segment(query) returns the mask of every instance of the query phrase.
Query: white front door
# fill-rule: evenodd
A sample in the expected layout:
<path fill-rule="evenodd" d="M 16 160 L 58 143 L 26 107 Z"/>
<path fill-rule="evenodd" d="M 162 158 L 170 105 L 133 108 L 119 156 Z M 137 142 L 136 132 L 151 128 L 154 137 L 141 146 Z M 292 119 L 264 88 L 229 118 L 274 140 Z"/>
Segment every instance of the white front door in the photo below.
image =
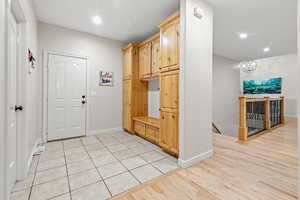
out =
<path fill-rule="evenodd" d="M 8 11 L 8 21 L 7 28 L 8 26 L 7 56 L 8 60 L 7 65 L 7 103 L 8 107 L 7 114 L 7 125 L 6 123 L 7 131 L 7 179 L 8 189 L 10 190 L 13 186 L 16 180 L 16 174 L 17 144 L 17 119 L 15 107 L 17 104 L 17 26 L 16 21 L 13 15 Z"/>
<path fill-rule="evenodd" d="M 85 135 L 86 123 L 86 60 L 79 58 L 48 54 L 48 63 L 48 132 L 48 140 L 55 140 L 74 137 L 83 136 Z"/>

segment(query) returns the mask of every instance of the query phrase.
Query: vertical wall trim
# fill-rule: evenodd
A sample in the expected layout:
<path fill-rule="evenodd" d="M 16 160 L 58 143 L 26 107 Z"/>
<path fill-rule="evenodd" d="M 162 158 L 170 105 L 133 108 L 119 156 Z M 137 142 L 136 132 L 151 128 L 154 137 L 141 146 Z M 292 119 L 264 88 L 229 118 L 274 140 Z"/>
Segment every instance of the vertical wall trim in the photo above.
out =
<path fill-rule="evenodd" d="M 6 170 L 6 135 L 6 84 L 6 51 L 7 47 L 6 40 L 7 34 L 6 29 L 7 23 L 6 21 L 8 3 L 7 0 L 1 0 L 0 3 L 0 48 L 4 50 L 0 52 L 0 120 L 0 174 L 0 199 L 8 199 L 8 191 L 6 181 L 7 183 Z"/>
<path fill-rule="evenodd" d="M 298 93 L 297 96 L 297 130 L 298 138 L 297 136 L 298 154 L 298 165 L 299 167 L 300 165 L 300 158 L 299 160 L 300 154 L 300 146 L 299 148 L 300 142 L 300 119 L 300 92 L 298 89 L 297 93 Z M 300 74 L 300 0 L 298 0 L 297 13 L 297 30 L 298 46 L 297 44 L 298 52 L 298 61 L 297 66 L 298 74 L 297 78 Z M 300 194 L 300 168 L 298 167 L 298 177 L 297 181 L 298 197 Z M 297 81 L 298 88 L 299 88 L 300 84 L 300 82 L 299 77 Z"/>
<path fill-rule="evenodd" d="M 180 3 L 180 14 L 181 12 L 180 19 L 180 63 L 179 90 L 179 114 L 180 112 L 179 119 L 179 158 L 184 157 L 185 149 L 184 150 L 185 144 L 184 146 L 185 140 L 185 129 L 184 125 L 185 125 L 184 121 L 185 117 L 184 106 L 185 106 L 184 83 L 184 70 L 181 70 L 185 68 L 185 47 L 186 41 L 185 43 L 186 33 L 186 15 L 184 14 L 186 9 L 186 0 L 181 0 Z"/>

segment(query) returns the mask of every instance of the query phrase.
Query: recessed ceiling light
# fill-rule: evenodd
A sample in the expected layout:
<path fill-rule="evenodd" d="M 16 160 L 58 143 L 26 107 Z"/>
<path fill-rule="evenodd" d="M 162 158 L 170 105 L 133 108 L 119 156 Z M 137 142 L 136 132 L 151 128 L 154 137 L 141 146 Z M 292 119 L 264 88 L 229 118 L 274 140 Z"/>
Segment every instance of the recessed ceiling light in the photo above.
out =
<path fill-rule="evenodd" d="M 99 16 L 96 16 L 92 17 L 92 20 L 95 25 L 98 25 L 102 24 L 102 18 Z"/>
<path fill-rule="evenodd" d="M 248 34 L 246 33 L 239 33 L 239 38 L 243 40 L 243 39 L 247 39 L 248 38 Z"/>
<path fill-rule="evenodd" d="M 270 51 L 270 47 L 266 47 L 262 50 L 265 52 L 269 52 Z"/>

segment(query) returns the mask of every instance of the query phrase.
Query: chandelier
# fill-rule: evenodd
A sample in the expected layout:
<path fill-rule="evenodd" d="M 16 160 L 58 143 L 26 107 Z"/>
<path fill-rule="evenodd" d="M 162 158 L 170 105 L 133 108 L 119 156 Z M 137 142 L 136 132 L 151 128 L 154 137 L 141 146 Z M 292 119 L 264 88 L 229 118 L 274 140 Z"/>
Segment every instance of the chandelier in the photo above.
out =
<path fill-rule="evenodd" d="M 249 73 L 253 72 L 257 69 L 258 65 L 257 62 L 253 61 L 249 61 L 247 62 L 242 62 L 239 64 L 239 68 L 244 72 Z"/>

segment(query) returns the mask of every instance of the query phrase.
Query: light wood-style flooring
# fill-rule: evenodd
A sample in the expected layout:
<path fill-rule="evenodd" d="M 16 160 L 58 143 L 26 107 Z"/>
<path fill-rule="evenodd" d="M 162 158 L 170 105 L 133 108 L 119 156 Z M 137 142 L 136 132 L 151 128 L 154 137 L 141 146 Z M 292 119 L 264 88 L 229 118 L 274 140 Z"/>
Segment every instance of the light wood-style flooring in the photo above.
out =
<path fill-rule="evenodd" d="M 186 169 L 179 169 L 142 185 L 113 199 L 120 200 L 175 200 L 196 199 L 207 200 L 205 199 L 218 200 L 291 200 L 297 199 L 296 179 L 297 165 L 297 154 L 296 120 L 290 119 L 285 125 L 263 135 L 257 136 L 244 143 L 237 142 L 236 138 L 226 136 L 214 135 L 214 156 L 207 160 Z"/>

